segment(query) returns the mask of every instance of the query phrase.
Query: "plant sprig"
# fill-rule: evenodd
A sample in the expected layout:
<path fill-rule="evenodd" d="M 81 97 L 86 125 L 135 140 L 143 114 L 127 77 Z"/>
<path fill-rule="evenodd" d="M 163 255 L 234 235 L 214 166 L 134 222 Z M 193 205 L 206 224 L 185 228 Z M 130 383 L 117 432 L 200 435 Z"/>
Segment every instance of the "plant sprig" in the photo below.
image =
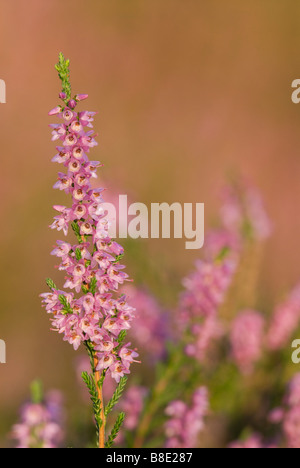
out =
<path fill-rule="evenodd" d="M 105 409 L 105 416 L 106 416 L 112 411 L 114 407 L 118 402 L 122 395 L 125 389 L 128 379 L 127 377 L 122 377 L 112 397 L 108 403 Z"/>
<path fill-rule="evenodd" d="M 53 290 L 57 290 L 57 286 L 55 284 L 52 279 L 48 278 L 46 280 L 46 284 L 48 285 L 49 289 Z"/>
<path fill-rule="evenodd" d="M 70 63 L 69 59 L 65 59 L 65 58 L 62 52 L 60 52 L 59 55 L 59 60 L 57 64 L 55 65 L 55 69 L 57 70 L 59 77 L 62 83 L 62 92 L 65 93 L 66 97 L 65 101 L 66 103 L 70 100 L 71 96 L 71 92 L 70 73 L 70 68 L 69 70 Z"/>
<path fill-rule="evenodd" d="M 80 232 L 80 229 L 76 221 L 75 221 L 71 223 L 71 228 L 72 226 L 73 231 L 77 238 L 79 244 L 82 244 L 83 242 Z"/>
<path fill-rule="evenodd" d="M 101 418 L 101 403 L 98 397 L 98 393 L 94 377 L 87 372 L 83 372 L 82 374 L 82 378 L 86 385 L 89 391 L 90 396 L 93 406 L 93 410 L 96 423 L 97 434 L 97 438 L 99 435 L 99 431 L 101 427 L 103 424 L 103 422 Z"/>
<path fill-rule="evenodd" d="M 65 308 L 62 311 L 63 313 L 68 314 L 73 314 L 73 310 L 69 303 L 67 299 L 63 294 L 59 295 L 59 300 L 63 306 Z"/>
<path fill-rule="evenodd" d="M 111 448 L 113 443 L 117 436 L 120 430 L 122 425 L 125 418 L 125 414 L 126 413 L 122 412 L 118 415 L 118 417 L 114 426 L 111 432 L 105 445 L 105 448 Z"/>

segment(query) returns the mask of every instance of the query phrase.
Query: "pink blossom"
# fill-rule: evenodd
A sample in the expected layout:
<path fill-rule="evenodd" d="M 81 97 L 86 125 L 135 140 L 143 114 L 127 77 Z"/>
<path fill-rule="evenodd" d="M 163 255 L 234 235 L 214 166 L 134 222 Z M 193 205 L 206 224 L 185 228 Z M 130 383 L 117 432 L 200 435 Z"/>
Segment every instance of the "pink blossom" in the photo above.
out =
<path fill-rule="evenodd" d="M 233 322 L 230 335 L 232 357 L 242 373 L 246 374 L 252 371 L 254 363 L 260 358 L 262 352 L 264 325 L 264 320 L 260 313 L 252 310 L 247 310 L 240 313 Z"/>
<path fill-rule="evenodd" d="M 194 357 L 201 362 L 204 358 L 205 360 L 206 353 L 212 341 L 221 337 L 224 333 L 223 327 L 220 321 L 214 316 L 204 318 L 203 323 L 192 326 L 191 331 L 194 337 L 193 342 L 188 344 L 185 349 L 187 355 Z"/>
<path fill-rule="evenodd" d="M 258 434 L 254 434 L 250 436 L 250 437 L 243 441 L 238 441 L 232 442 L 229 446 L 229 448 L 236 449 L 260 449 L 265 448 L 262 441 L 262 437 Z"/>
<path fill-rule="evenodd" d="M 281 435 L 283 438 L 282 445 L 285 445 L 289 448 L 300 448 L 300 399 L 299 395 L 300 383 L 300 373 L 297 373 L 289 382 L 282 402 L 282 406 L 276 408 L 271 411 L 268 418 L 271 423 L 276 424 L 281 424 Z"/>
<path fill-rule="evenodd" d="M 60 113 L 61 113 L 61 106 L 58 106 L 56 107 L 50 111 L 49 111 L 48 115 L 51 116 L 56 115 Z"/>
<path fill-rule="evenodd" d="M 223 335 L 223 328 L 218 316 L 219 308 L 224 301 L 229 287 L 236 269 L 236 263 L 229 258 L 221 262 L 201 261 L 196 262 L 196 270 L 183 281 L 185 289 L 180 298 L 178 310 L 178 325 L 179 333 L 185 332 L 187 337 L 186 353 L 201 361 L 205 358 L 208 350 L 213 339 L 218 338 Z"/>
<path fill-rule="evenodd" d="M 300 373 L 298 373 L 294 375 L 294 376 L 291 380 L 288 386 L 287 392 L 285 400 L 286 400 L 286 404 L 291 407 L 300 406 Z"/>
<path fill-rule="evenodd" d="M 44 402 L 38 403 L 27 403 L 21 408 L 20 423 L 13 425 L 11 437 L 17 441 L 17 448 L 58 448 L 62 442 L 64 435 L 63 426 L 64 414 L 62 408 L 62 398 L 60 392 L 50 392 L 46 397 Z"/>
<path fill-rule="evenodd" d="M 88 94 L 78 94 L 75 96 L 75 100 L 77 101 L 81 101 L 84 100 L 88 98 Z"/>
<path fill-rule="evenodd" d="M 298 284 L 284 302 L 275 308 L 267 336 L 267 344 L 270 350 L 275 350 L 283 348 L 288 342 L 294 331 L 298 328 L 300 321 L 300 287 Z"/>
<path fill-rule="evenodd" d="M 189 407 L 183 401 L 179 400 L 174 401 L 169 404 L 165 412 L 170 418 L 166 423 L 165 428 L 167 439 L 166 444 L 166 448 L 193 448 L 197 447 L 199 434 L 204 428 L 204 419 L 208 412 L 209 407 L 207 387 L 200 387 L 193 394 L 191 407 Z"/>
<path fill-rule="evenodd" d="M 300 406 L 295 406 L 290 409 L 286 414 L 283 423 L 283 428 L 284 432 L 289 448 L 300 448 Z"/>
<path fill-rule="evenodd" d="M 139 422 L 139 418 L 142 412 L 144 405 L 144 401 L 147 394 L 147 389 L 143 387 L 139 386 L 131 386 L 124 396 L 120 405 L 120 408 L 126 413 L 126 418 L 124 424 L 125 429 L 130 431 L 135 430 Z"/>
<path fill-rule="evenodd" d="M 113 378 L 117 381 L 115 382 L 119 382 L 122 377 L 124 377 L 125 374 L 129 374 L 130 373 L 129 368 L 118 362 L 115 362 L 114 364 L 110 366 L 110 370 L 112 378 Z"/>
<path fill-rule="evenodd" d="M 242 236 L 251 236 L 259 240 L 264 240 L 270 236 L 272 229 L 271 223 L 266 213 L 261 196 L 256 188 L 244 180 L 234 185 L 226 187 L 223 192 L 221 214 L 223 224 L 227 230 L 236 234 L 238 233 Z"/>

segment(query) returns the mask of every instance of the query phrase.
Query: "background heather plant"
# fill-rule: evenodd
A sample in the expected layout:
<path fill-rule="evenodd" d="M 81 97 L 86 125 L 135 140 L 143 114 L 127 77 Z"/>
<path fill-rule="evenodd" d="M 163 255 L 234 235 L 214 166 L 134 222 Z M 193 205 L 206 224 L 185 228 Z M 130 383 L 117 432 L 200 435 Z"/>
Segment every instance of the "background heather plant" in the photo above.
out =
<path fill-rule="evenodd" d="M 51 318 L 52 329 L 63 335 L 63 339 L 69 343 L 77 350 L 82 344 L 90 357 L 91 373 L 83 372 L 82 377 L 88 388 L 93 406 L 97 432 L 97 443 L 99 448 L 110 447 L 117 435 L 125 416 L 122 411 L 118 416 L 110 434 L 106 439 L 106 419 L 124 391 L 131 365 L 139 355 L 124 340 L 134 318 L 134 309 L 128 303 L 125 295 L 118 293 L 119 288 L 128 278 L 120 261 L 124 253 L 123 248 L 108 236 L 109 220 L 102 206 L 103 201 L 102 196 L 103 188 L 92 188 L 92 179 L 97 178 L 96 171 L 102 165 L 97 161 L 91 161 L 88 156 L 90 150 L 97 145 L 93 128 L 94 112 L 75 110 L 78 104 L 87 98 L 86 94 L 71 95 L 69 63 L 61 53 L 56 68 L 62 83 L 62 91 L 59 96 L 62 103 L 50 111 L 49 115 L 62 119 L 62 123 L 51 124 L 52 132 L 52 140 L 58 143 L 53 161 L 60 164 L 64 168 L 64 172 L 59 172 L 54 188 L 64 191 L 71 199 L 71 206 L 54 205 L 57 214 L 51 228 L 63 232 L 66 237 L 71 227 L 77 243 L 58 240 L 52 254 L 59 258 L 60 262 L 58 269 L 65 273 L 64 291 L 57 287 L 51 279 L 46 280 L 51 292 L 42 294 L 42 302 Z M 119 384 L 105 407 L 103 396 L 103 383 L 108 374 Z"/>
<path fill-rule="evenodd" d="M 64 427 L 65 413 L 63 407 L 63 395 L 58 391 L 53 391 L 49 392 L 44 396 L 41 382 L 37 380 L 32 383 L 31 388 L 31 399 L 23 405 L 20 410 L 20 421 L 12 427 L 11 438 L 17 441 L 16 448 L 59 448 L 64 440 Z"/>

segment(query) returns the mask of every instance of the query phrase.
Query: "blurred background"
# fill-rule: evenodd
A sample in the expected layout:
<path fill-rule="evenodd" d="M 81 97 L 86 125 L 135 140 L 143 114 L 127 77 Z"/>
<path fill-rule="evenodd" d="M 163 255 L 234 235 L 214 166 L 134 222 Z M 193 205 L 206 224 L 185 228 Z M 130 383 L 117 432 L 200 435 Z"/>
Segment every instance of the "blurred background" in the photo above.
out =
<path fill-rule="evenodd" d="M 300 198 L 300 135 L 299 131 L 300 107 L 291 102 L 291 82 L 300 76 L 300 5 L 292 0 L 281 2 L 272 0 L 244 2 L 232 0 L 226 2 L 187 0 L 142 0 L 78 1 L 0 0 L 0 79 L 6 80 L 7 104 L 0 104 L 1 164 L 1 263 L 0 276 L 1 292 L 0 337 L 7 343 L 7 365 L 0 365 L 0 447 L 8 446 L 7 434 L 17 417 L 18 407 L 27 396 L 30 382 L 37 377 L 42 379 L 46 387 L 63 389 L 69 407 L 80 404 L 80 393 L 74 389 L 76 378 L 74 351 L 50 330 L 48 318 L 41 307 L 39 294 L 47 290 L 44 279 L 49 276 L 59 283 L 63 278 L 54 270 L 55 260 L 49 253 L 59 235 L 48 228 L 53 216 L 52 204 L 64 202 L 64 195 L 52 190 L 59 168 L 50 162 L 55 153 L 55 145 L 51 142 L 48 111 L 57 105 L 60 85 L 54 66 L 61 50 L 71 61 L 71 80 L 74 93 L 89 93 L 88 110 L 99 111 L 95 123 L 99 144 L 92 156 L 104 163 L 99 183 L 115 193 L 127 193 L 132 200 L 149 204 L 153 202 L 205 202 L 206 226 L 214 225 L 219 206 L 218 191 L 230 175 L 246 175 L 260 189 L 274 227 L 273 236 L 266 247 L 259 283 L 259 294 L 265 307 L 270 309 L 300 277 L 300 217 L 298 213 Z M 191 269 L 200 252 L 185 250 L 184 241 L 149 240 L 138 242 L 127 242 L 126 262 L 130 276 L 156 294 L 167 309 L 174 307 L 181 288 L 181 280 Z"/>

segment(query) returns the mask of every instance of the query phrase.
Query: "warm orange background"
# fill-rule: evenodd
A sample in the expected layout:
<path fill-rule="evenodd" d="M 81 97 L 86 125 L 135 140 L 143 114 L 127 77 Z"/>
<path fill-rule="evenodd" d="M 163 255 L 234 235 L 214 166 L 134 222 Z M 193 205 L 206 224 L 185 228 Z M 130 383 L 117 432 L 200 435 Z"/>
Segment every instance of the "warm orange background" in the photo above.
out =
<path fill-rule="evenodd" d="M 206 202 L 206 225 L 215 220 L 217 212 L 217 191 L 229 173 L 246 174 L 261 190 L 274 225 L 274 234 L 267 247 L 260 284 L 260 294 L 272 305 L 300 276 L 300 217 L 298 213 L 300 198 L 300 107 L 291 102 L 291 82 L 300 76 L 300 4 L 294 1 L 254 0 L 245 3 L 238 0 L 220 1 L 174 0 L 63 0 L 0 0 L 0 76 L 7 84 L 7 104 L 0 104 L 1 152 L 1 266 L 0 273 L 1 295 L 0 337 L 7 342 L 8 364 L 0 366 L 0 439 L 5 446 L 4 437 L 16 417 L 18 405 L 27 394 L 29 382 L 38 375 L 48 388 L 61 388 L 67 393 L 69 405 L 79 397 L 75 393 L 74 351 L 54 334 L 50 333 L 48 320 L 40 305 L 39 293 L 47 290 L 44 277 L 60 278 L 53 268 L 55 260 L 48 254 L 58 235 L 47 228 L 53 215 L 52 205 L 67 200 L 52 188 L 59 167 L 49 163 L 55 149 L 50 140 L 48 110 L 57 105 L 60 87 L 54 67 L 60 50 L 71 59 L 73 92 L 89 93 L 88 109 L 100 111 L 96 121 L 100 145 L 94 152 L 93 159 L 99 158 L 106 166 L 102 171 L 107 185 L 130 194 L 134 200 L 146 203 L 161 201 Z M 185 252 L 183 242 L 150 241 L 141 244 L 138 259 L 132 246 L 126 258 L 131 276 L 150 285 L 168 305 L 175 304 L 181 277 L 190 270 L 199 252 Z"/>

